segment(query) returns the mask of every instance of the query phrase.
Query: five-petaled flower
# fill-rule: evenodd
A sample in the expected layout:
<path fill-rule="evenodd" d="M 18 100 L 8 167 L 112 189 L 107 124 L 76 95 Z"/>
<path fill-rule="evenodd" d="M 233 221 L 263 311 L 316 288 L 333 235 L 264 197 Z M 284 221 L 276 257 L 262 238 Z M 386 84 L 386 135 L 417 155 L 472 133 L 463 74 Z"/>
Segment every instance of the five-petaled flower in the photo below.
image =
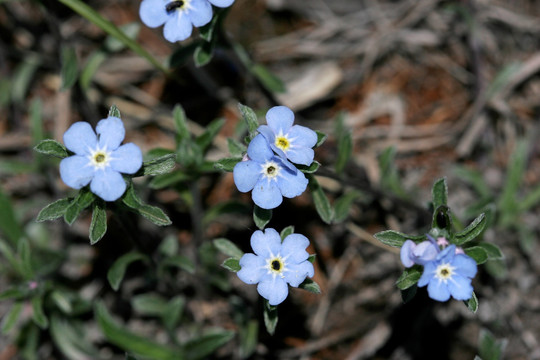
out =
<path fill-rule="evenodd" d="M 235 0 L 143 0 L 140 7 L 139 12 L 140 17 L 143 23 L 149 27 L 154 28 L 165 24 L 163 31 L 164 36 L 168 41 L 173 42 L 185 40 L 191 35 L 193 26 L 200 27 L 209 23 L 212 18 L 212 8 L 211 4 L 218 7 L 229 7 Z"/>
<path fill-rule="evenodd" d="M 255 254 L 250 253 L 244 254 L 240 260 L 241 269 L 237 274 L 242 281 L 248 284 L 258 284 L 257 289 L 260 295 L 269 301 L 269 305 L 277 305 L 284 301 L 288 294 L 288 284 L 293 287 L 298 287 L 306 278 L 314 276 L 314 267 L 308 260 L 309 255 L 306 250 L 309 245 L 309 240 L 301 234 L 290 234 L 282 242 L 279 233 L 274 229 L 268 228 L 264 231 L 256 230 L 251 237 L 251 245 Z"/>
<path fill-rule="evenodd" d="M 64 143 L 68 150 L 72 151 L 75 155 L 63 159 L 60 164 L 60 175 L 65 184 L 75 189 L 79 189 L 89 184 L 92 192 L 106 201 L 114 201 L 121 197 L 127 188 L 121 173 L 132 174 L 138 171 L 142 164 L 142 154 L 140 148 L 131 142 L 120 146 L 125 136 L 125 130 L 121 119 L 111 116 L 100 121 L 96 126 L 97 137 L 89 123 L 83 122 L 76 122 L 66 131 L 63 137 Z"/>
<path fill-rule="evenodd" d="M 237 163 L 233 170 L 234 181 L 239 191 L 244 192 L 252 191 L 252 198 L 256 205 L 265 209 L 273 209 L 280 205 L 284 197 L 291 198 L 295 197 L 303 193 L 306 189 L 308 181 L 303 173 L 294 167 L 290 162 L 275 155 L 264 136 L 260 134 L 253 138 L 249 145 L 247 150 L 248 160 Z"/>
<path fill-rule="evenodd" d="M 416 264 L 424 265 L 428 262 L 435 260 L 439 252 L 439 248 L 431 241 L 424 241 L 418 244 L 415 243 L 411 240 L 406 240 L 401 248 L 400 257 L 402 262 L 405 267 L 410 267 Z"/>
<path fill-rule="evenodd" d="M 313 162 L 314 156 L 314 151 L 312 148 L 317 144 L 317 134 L 312 130 L 306 127 L 298 125 L 293 126 L 294 118 L 294 113 L 288 108 L 284 106 L 274 106 L 267 112 L 266 117 L 268 125 L 262 125 L 257 129 L 267 140 L 274 151 L 280 156 L 294 163 L 309 166 Z"/>
<path fill-rule="evenodd" d="M 451 296 L 457 300 L 467 300 L 471 298 L 473 293 L 473 288 L 471 284 L 472 278 L 477 274 L 477 265 L 474 259 L 464 254 L 456 254 L 456 245 L 450 245 L 440 252 L 434 260 L 425 264 L 423 273 L 418 282 L 419 288 L 427 285 L 428 295 L 433 299 L 439 301 L 447 301 Z"/>

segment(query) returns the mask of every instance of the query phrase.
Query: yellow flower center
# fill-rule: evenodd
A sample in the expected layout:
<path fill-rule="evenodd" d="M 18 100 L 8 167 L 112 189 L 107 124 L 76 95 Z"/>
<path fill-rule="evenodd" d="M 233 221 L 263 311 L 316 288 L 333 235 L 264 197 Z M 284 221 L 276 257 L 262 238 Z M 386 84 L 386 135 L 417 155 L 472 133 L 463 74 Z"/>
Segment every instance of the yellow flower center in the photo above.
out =
<path fill-rule="evenodd" d="M 169 14 L 174 11 L 178 9 L 183 9 L 189 5 L 189 1 L 188 0 L 182 1 L 184 0 L 174 0 L 166 4 L 166 12 Z"/>
<path fill-rule="evenodd" d="M 100 149 L 98 148 L 91 152 L 89 159 L 92 166 L 97 169 L 103 169 L 110 165 L 109 164 L 110 160 L 111 160 L 110 153 L 105 150 L 107 149 Z"/>
<path fill-rule="evenodd" d="M 262 172 L 264 176 L 270 179 L 272 179 L 278 176 L 280 168 L 275 162 L 271 161 L 267 161 L 263 166 Z"/>
<path fill-rule="evenodd" d="M 284 136 L 277 136 L 275 140 L 275 146 L 284 151 L 285 151 L 290 147 L 290 143 L 288 139 Z"/>
<path fill-rule="evenodd" d="M 445 282 L 452 277 L 454 268 L 448 263 L 444 264 L 442 264 L 437 267 L 435 271 L 435 277 Z"/>
<path fill-rule="evenodd" d="M 275 275 L 279 275 L 280 277 L 284 277 L 283 273 L 285 270 L 285 266 L 284 259 L 280 256 L 273 256 L 267 260 L 267 267 L 270 273 Z"/>

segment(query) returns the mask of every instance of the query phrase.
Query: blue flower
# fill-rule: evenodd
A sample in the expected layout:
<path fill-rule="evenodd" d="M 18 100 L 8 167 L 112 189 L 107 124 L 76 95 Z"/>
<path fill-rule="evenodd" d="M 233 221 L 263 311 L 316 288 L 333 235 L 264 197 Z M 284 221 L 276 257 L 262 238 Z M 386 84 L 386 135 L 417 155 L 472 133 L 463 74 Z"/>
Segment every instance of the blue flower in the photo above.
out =
<path fill-rule="evenodd" d="M 438 254 L 435 260 L 425 264 L 423 273 L 418 283 L 419 288 L 427 285 L 428 295 L 433 299 L 439 301 L 447 301 L 451 296 L 457 300 L 467 300 L 472 297 L 473 289 L 471 284 L 472 278 L 477 274 L 477 264 L 472 258 L 464 254 L 456 254 L 456 245 L 450 245 Z"/>
<path fill-rule="evenodd" d="M 288 108 L 284 106 L 275 106 L 267 112 L 266 117 L 268 125 L 263 125 L 259 126 L 258 130 L 267 140 L 274 151 L 280 156 L 294 163 L 310 166 L 313 161 L 314 157 L 314 151 L 312 148 L 317 144 L 317 134 L 312 130 L 306 127 L 298 125 L 293 126 L 294 118 L 294 113 Z"/>
<path fill-rule="evenodd" d="M 240 260 L 241 270 L 237 272 L 238 278 L 248 284 L 258 284 L 257 289 L 260 295 L 269 301 L 269 305 L 277 305 L 284 301 L 288 294 L 288 284 L 293 287 L 298 287 L 306 278 L 314 276 L 314 266 L 307 260 L 309 255 L 305 249 L 309 246 L 309 240 L 301 234 L 292 234 L 286 237 L 282 243 L 278 232 L 274 229 L 269 228 L 264 231 L 258 230 L 254 232 L 250 241 L 255 254 L 244 254 Z"/>
<path fill-rule="evenodd" d="M 114 201 L 121 197 L 127 188 L 121 173 L 132 174 L 138 171 L 142 164 L 142 154 L 140 148 L 132 143 L 121 145 L 125 135 L 125 130 L 121 119 L 114 117 L 108 117 L 97 124 L 96 131 L 99 138 L 87 122 L 75 122 L 65 133 L 63 137 L 66 148 L 76 154 L 62 160 L 60 164 L 60 175 L 65 184 L 75 189 L 79 189 L 89 184 L 92 192 L 107 201 Z"/>
<path fill-rule="evenodd" d="M 163 32 L 166 39 L 171 42 L 181 41 L 186 39 L 191 35 L 193 26 L 200 27 L 209 23 L 212 18 L 212 4 L 219 7 L 229 7 L 235 0 L 143 0 L 140 7 L 139 12 L 140 17 L 143 23 L 149 27 L 154 28 L 165 24 Z"/>
<path fill-rule="evenodd" d="M 290 162 L 275 155 L 263 135 L 259 134 L 253 138 L 249 145 L 247 150 L 248 160 L 242 161 L 235 165 L 233 171 L 234 181 L 239 191 L 244 192 L 252 191 L 252 198 L 256 205 L 265 209 L 272 209 L 280 205 L 284 197 L 291 198 L 295 197 L 303 193 L 307 187 L 308 181 L 303 173 L 295 168 Z"/>
<path fill-rule="evenodd" d="M 424 241 L 418 244 L 415 243 L 411 240 L 406 240 L 401 248 L 400 257 L 402 262 L 405 267 L 410 267 L 416 264 L 424 265 L 428 262 L 435 260 L 439 252 L 439 248 L 431 241 Z"/>

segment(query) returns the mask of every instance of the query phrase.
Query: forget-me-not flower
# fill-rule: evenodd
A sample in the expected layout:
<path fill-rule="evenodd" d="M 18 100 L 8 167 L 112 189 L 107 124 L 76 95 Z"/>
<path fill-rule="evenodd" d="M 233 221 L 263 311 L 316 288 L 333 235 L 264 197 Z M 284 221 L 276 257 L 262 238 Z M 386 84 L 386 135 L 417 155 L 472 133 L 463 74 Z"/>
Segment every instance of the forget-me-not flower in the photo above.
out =
<path fill-rule="evenodd" d="M 252 190 L 252 198 L 256 205 L 265 209 L 272 209 L 280 205 L 284 197 L 291 198 L 295 197 L 303 193 L 306 189 L 308 181 L 303 173 L 297 169 L 288 161 L 275 155 L 263 135 L 259 134 L 253 138 L 248 147 L 247 152 L 248 159 L 240 162 L 236 164 L 233 170 L 234 181 L 237 187 L 240 192 L 247 192 Z"/>
<path fill-rule="evenodd" d="M 121 119 L 110 116 L 98 122 L 95 133 L 89 123 L 83 122 L 76 122 L 65 132 L 63 138 L 66 148 L 76 154 L 62 160 L 60 164 L 60 175 L 65 184 L 75 189 L 79 189 L 89 184 L 92 192 L 106 201 L 114 201 L 121 197 L 127 188 L 121 173 L 133 174 L 139 170 L 142 165 L 142 154 L 140 148 L 131 142 L 120 146 L 125 136 L 125 130 Z"/>
<path fill-rule="evenodd" d="M 143 23 L 149 27 L 154 28 L 165 24 L 163 31 L 164 36 L 168 41 L 173 42 L 185 40 L 191 35 L 193 26 L 200 27 L 209 23 L 212 18 L 212 4 L 218 7 L 229 7 L 235 0 L 143 0 L 140 7 L 139 12 L 140 17 Z"/>
<path fill-rule="evenodd" d="M 298 287 L 306 278 L 314 276 L 314 266 L 307 260 L 309 256 L 306 249 L 309 245 L 309 240 L 301 234 L 289 234 L 281 243 L 281 237 L 275 229 L 267 228 L 264 232 L 259 230 L 254 232 L 250 241 L 255 254 L 249 253 L 243 255 L 239 262 L 241 269 L 236 273 L 242 281 L 248 284 L 258 284 L 257 289 L 260 295 L 269 301 L 269 305 L 277 305 L 284 301 L 288 294 L 288 284 L 293 287 Z"/>
<path fill-rule="evenodd" d="M 418 282 L 419 288 L 427 285 L 428 295 L 433 299 L 439 301 L 447 301 L 451 296 L 457 300 L 467 300 L 472 297 L 473 289 L 471 284 L 472 278 L 477 274 L 477 265 L 474 259 L 464 254 L 456 254 L 456 245 L 450 245 L 438 254 L 435 260 L 428 262 L 424 265 L 424 270 L 422 275 Z"/>
<path fill-rule="evenodd" d="M 424 265 L 428 262 L 435 260 L 439 252 L 439 247 L 431 241 L 424 241 L 418 244 L 417 244 L 411 240 L 406 240 L 402 246 L 400 253 L 400 257 L 402 262 L 405 267 L 410 267 L 416 264 Z"/>
<path fill-rule="evenodd" d="M 266 113 L 267 125 L 262 125 L 257 129 L 267 140 L 274 151 L 280 156 L 294 163 L 309 166 L 313 162 L 314 156 L 314 151 L 312 148 L 317 144 L 317 136 L 316 132 L 306 127 L 298 125 L 293 125 L 294 119 L 294 114 L 288 107 L 282 106 L 274 106 Z"/>

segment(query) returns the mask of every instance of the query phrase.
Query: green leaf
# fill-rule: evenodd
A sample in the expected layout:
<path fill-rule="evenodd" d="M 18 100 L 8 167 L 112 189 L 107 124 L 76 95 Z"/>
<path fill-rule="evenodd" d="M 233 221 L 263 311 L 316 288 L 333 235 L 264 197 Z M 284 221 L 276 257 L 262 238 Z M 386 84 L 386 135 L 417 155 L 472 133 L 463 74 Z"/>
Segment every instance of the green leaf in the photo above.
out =
<path fill-rule="evenodd" d="M 143 163 L 142 169 L 137 172 L 134 176 L 139 176 L 146 175 L 153 176 L 165 174 L 170 172 L 174 167 L 176 163 L 176 153 L 172 153 L 147 161 Z"/>
<path fill-rule="evenodd" d="M 242 159 L 240 158 L 224 158 L 220 159 L 214 163 L 214 168 L 220 170 L 226 171 L 228 172 L 232 172 L 236 164 L 242 161 Z"/>
<path fill-rule="evenodd" d="M 43 307 L 42 298 L 38 296 L 37 296 L 33 298 L 32 298 L 31 302 L 32 308 L 32 318 L 35 324 L 39 326 L 42 329 L 47 329 L 49 324 L 48 320 L 43 311 Z"/>
<path fill-rule="evenodd" d="M 257 129 L 259 126 L 259 122 L 257 116 L 253 110 L 249 107 L 245 105 L 238 103 L 238 107 L 246 124 L 250 138 L 253 138 L 257 133 Z"/>
<path fill-rule="evenodd" d="M 95 316 L 100 327 L 108 341 L 122 349 L 129 351 L 141 356 L 145 356 L 157 360 L 180 360 L 184 359 L 182 352 L 178 350 L 165 345 L 159 344 L 151 341 L 145 336 L 141 336 L 134 333 L 122 326 L 112 318 L 105 307 L 103 303 L 98 303 L 95 308 Z"/>
<path fill-rule="evenodd" d="M 172 224 L 172 223 L 168 216 L 159 208 L 142 203 L 141 199 L 136 194 L 132 184 L 128 188 L 122 198 L 122 202 L 140 215 L 152 222 L 156 225 L 160 226 L 164 226 Z"/>
<path fill-rule="evenodd" d="M 38 143 L 34 148 L 34 150 L 42 154 L 48 155 L 63 159 L 68 156 L 67 149 L 62 144 L 55 140 L 47 139 Z"/>
<path fill-rule="evenodd" d="M 190 139 L 191 137 L 185 112 L 183 108 L 180 104 L 176 104 L 173 110 L 173 118 L 177 133 L 177 143 L 187 139 Z"/>
<path fill-rule="evenodd" d="M 92 343 L 85 332 L 86 326 L 81 322 L 79 322 L 62 318 L 54 314 L 51 318 L 51 326 L 50 331 L 54 344 L 67 359 L 96 359 L 100 357 L 99 350 L 92 345 Z"/>
<path fill-rule="evenodd" d="M 11 307 L 11 308 L 7 314 L 5 314 L 2 320 L 1 327 L 1 333 L 5 335 L 6 334 L 15 326 L 18 320 L 21 313 L 23 307 L 23 303 L 21 302 L 15 302 Z"/>
<path fill-rule="evenodd" d="M 257 320 L 250 320 L 246 325 L 241 327 L 239 332 L 240 344 L 239 354 L 241 359 L 246 359 L 250 357 L 255 351 L 258 343 L 258 327 L 259 325 Z"/>
<path fill-rule="evenodd" d="M 272 336 L 275 332 L 276 327 L 278 322 L 278 315 L 277 306 L 273 306 L 268 303 L 268 300 L 264 300 L 264 310 L 263 314 L 265 326 L 267 331 Z"/>
<path fill-rule="evenodd" d="M 288 236 L 294 233 L 294 229 L 295 229 L 293 225 L 290 225 L 285 228 L 280 232 L 280 236 L 282 241 Z"/>
<path fill-rule="evenodd" d="M 16 69 L 12 78 L 12 83 L 9 90 L 11 94 L 11 98 L 13 102 L 19 105 L 22 105 L 27 97 L 28 90 L 35 73 L 41 64 L 42 61 L 40 56 L 36 53 L 28 53 L 17 63 L 19 64 Z"/>
<path fill-rule="evenodd" d="M 298 170 L 302 171 L 303 173 L 310 174 L 314 173 L 319 169 L 321 164 L 319 162 L 315 161 L 314 160 L 310 166 L 301 165 L 297 165 Z"/>
<path fill-rule="evenodd" d="M 24 234 L 19 222 L 16 217 L 15 212 L 11 200 L 0 188 L 0 232 L 4 234 L 11 242 L 11 244 L 16 246 Z"/>
<path fill-rule="evenodd" d="M 342 134 L 340 134 L 338 144 L 338 154 L 337 158 L 335 162 L 335 170 L 337 174 L 341 174 L 345 168 L 351 156 L 353 148 L 352 141 L 352 136 L 350 131 L 344 130 Z"/>
<path fill-rule="evenodd" d="M 219 132 L 225 123 L 225 119 L 216 119 L 206 126 L 204 133 L 200 135 L 195 139 L 195 143 L 199 146 L 202 152 L 205 153 L 208 149 L 212 143 L 212 142 Z"/>
<path fill-rule="evenodd" d="M 215 40 L 215 37 L 218 31 L 218 24 L 223 20 L 224 16 L 228 11 L 228 8 L 223 9 L 214 7 L 213 9 L 215 12 L 211 22 L 199 28 L 199 34 L 201 38 L 208 42 Z"/>
<path fill-rule="evenodd" d="M 326 140 L 328 136 L 327 134 L 321 132 L 316 130 L 317 138 L 317 142 L 315 146 L 316 147 L 318 147 L 322 145 Z"/>
<path fill-rule="evenodd" d="M 450 208 L 446 205 L 442 205 L 434 209 L 432 224 L 432 229 L 442 236 L 449 238 L 453 232 L 453 219 Z"/>
<path fill-rule="evenodd" d="M 334 216 L 334 210 L 331 205 L 327 197 L 322 188 L 314 176 L 309 176 L 309 183 L 308 185 L 311 191 L 314 202 L 317 212 L 322 220 L 327 224 L 331 224 L 333 220 Z"/>
<path fill-rule="evenodd" d="M 79 79 L 79 83 L 83 91 L 87 91 L 90 85 L 95 74 L 100 66 L 103 62 L 103 61 L 107 59 L 107 55 L 102 51 L 96 51 L 89 55 L 88 59 L 84 67 L 81 72 L 80 78 Z"/>
<path fill-rule="evenodd" d="M 486 252 L 488 256 L 488 260 L 500 260 L 504 259 L 504 256 L 502 252 L 499 247 L 495 245 L 490 243 L 483 242 L 478 244 L 479 247 L 483 248 Z"/>
<path fill-rule="evenodd" d="M 36 221 L 41 222 L 49 220 L 53 220 L 63 216 L 65 213 L 67 208 L 70 204 L 73 199 L 71 198 L 63 198 L 65 199 L 60 199 L 54 202 L 49 204 L 42 209 L 37 216 Z"/>
<path fill-rule="evenodd" d="M 74 48 L 64 45 L 66 46 L 62 46 L 61 55 L 61 62 L 62 66 L 61 71 L 61 78 L 62 82 L 60 90 L 63 91 L 71 88 L 77 79 L 78 71 L 78 66 L 76 53 Z"/>
<path fill-rule="evenodd" d="M 108 34 L 116 38 L 123 43 L 134 52 L 147 60 L 157 69 L 165 73 L 169 72 L 163 65 L 142 47 L 135 40 L 130 38 L 121 30 L 111 22 L 103 17 L 92 7 L 80 0 L 59 0 L 64 4 L 95 25 L 100 28 Z"/>
<path fill-rule="evenodd" d="M 473 291 L 472 296 L 469 300 L 465 300 L 464 302 L 465 304 L 472 313 L 476 313 L 478 308 L 478 300 L 474 292 Z"/>
<path fill-rule="evenodd" d="M 71 303 L 71 299 L 69 295 L 65 292 L 60 290 L 54 290 L 51 294 L 51 299 L 55 304 L 63 313 L 68 314 L 72 314 L 73 310 L 73 307 Z"/>
<path fill-rule="evenodd" d="M 286 92 L 286 87 L 282 80 L 274 74 L 264 66 L 260 64 L 254 64 L 250 69 L 251 73 L 258 79 L 265 88 L 271 92 L 278 93 L 282 93 Z"/>
<path fill-rule="evenodd" d="M 118 108 L 114 103 L 110 108 L 108 114 L 109 117 L 114 117 L 121 118 L 121 114 Z"/>
<path fill-rule="evenodd" d="M 244 154 L 247 150 L 247 147 L 243 144 L 234 139 L 230 138 L 227 138 L 228 149 L 231 155 L 235 158 L 239 158 L 241 159 Z"/>
<path fill-rule="evenodd" d="M 216 350 L 230 341 L 234 336 L 234 331 L 224 330 L 213 330 L 213 331 L 191 340 L 182 345 L 186 359 L 193 360 L 206 358 Z"/>
<path fill-rule="evenodd" d="M 15 299 L 17 300 L 22 299 L 26 296 L 26 292 L 22 291 L 19 287 L 10 287 L 10 288 L 3 290 L 0 294 L 0 301 L 11 299 Z"/>
<path fill-rule="evenodd" d="M 256 205 L 254 205 L 253 216 L 254 221 L 257 227 L 262 231 L 265 227 L 270 221 L 272 217 L 272 209 L 264 209 Z"/>
<path fill-rule="evenodd" d="M 173 256 L 179 251 L 179 245 L 178 240 L 176 236 L 172 234 L 165 236 L 158 248 L 159 253 L 164 255 L 168 257 Z"/>
<path fill-rule="evenodd" d="M 315 294 L 320 294 L 321 292 L 319 285 L 316 282 L 309 278 L 306 278 L 299 286 L 299 288 Z"/>
<path fill-rule="evenodd" d="M 235 257 L 232 257 L 227 259 L 220 265 L 223 267 L 228 270 L 232 272 L 236 272 L 240 270 L 241 268 L 241 266 L 239 264 L 239 259 Z"/>
<path fill-rule="evenodd" d="M 166 328 L 170 331 L 175 329 L 179 321 L 184 308 L 186 302 L 184 298 L 180 296 L 176 296 L 170 300 L 167 304 L 164 312 L 162 318 L 162 320 Z"/>
<path fill-rule="evenodd" d="M 195 273 L 195 265 L 192 260 L 185 256 L 181 255 L 174 255 L 176 256 L 169 257 L 162 261 L 161 266 L 171 266 L 179 268 L 192 274 Z"/>
<path fill-rule="evenodd" d="M 396 247 L 400 248 L 406 240 L 411 240 L 417 243 L 425 240 L 428 238 L 424 235 L 410 235 L 402 233 L 397 231 L 391 230 L 386 230 L 375 234 L 374 235 L 375 238 L 385 244 L 392 247 Z"/>
<path fill-rule="evenodd" d="M 112 288 L 116 291 L 118 290 L 123 279 L 125 275 L 127 267 L 132 263 L 136 261 L 145 259 L 145 255 L 135 252 L 131 252 L 124 255 L 117 259 L 109 269 L 107 274 L 107 278 Z"/>
<path fill-rule="evenodd" d="M 312 263 L 314 263 L 314 262 L 316 258 L 316 254 L 313 254 L 309 255 L 309 256 L 307 260 L 308 261 Z"/>
<path fill-rule="evenodd" d="M 105 207 L 105 202 L 101 201 L 94 202 L 92 217 L 90 226 L 89 231 L 89 236 L 91 245 L 93 245 L 103 238 L 107 230 L 107 215 Z"/>
<path fill-rule="evenodd" d="M 482 213 L 470 224 L 462 231 L 456 234 L 454 241 L 455 245 L 461 245 L 473 240 L 481 234 L 485 227 L 487 222 L 487 219 L 484 213 Z"/>
<path fill-rule="evenodd" d="M 222 253 L 228 256 L 233 257 L 239 259 L 244 255 L 244 252 L 237 247 L 234 243 L 229 240 L 225 238 L 217 238 L 219 239 L 214 239 L 213 242 L 214 246 Z"/>
<path fill-rule="evenodd" d="M 343 195 L 335 201 L 334 206 L 334 223 L 340 223 L 346 220 L 349 214 L 350 209 L 352 205 L 357 199 L 361 197 L 362 194 L 358 191 L 352 190 Z"/>
<path fill-rule="evenodd" d="M 433 208 L 436 209 L 440 207 L 440 206 L 447 205 L 448 192 L 447 181 L 446 183 L 446 178 L 441 178 L 435 182 L 432 188 L 432 198 Z"/>
<path fill-rule="evenodd" d="M 401 290 L 401 294 L 402 300 L 403 303 L 407 303 L 411 301 L 414 297 L 416 295 L 417 289 L 417 285 L 416 283 L 410 287 L 406 288 L 408 289 Z"/>
<path fill-rule="evenodd" d="M 478 246 L 475 246 L 464 249 L 465 253 L 476 261 L 476 263 L 480 265 L 481 264 L 485 263 L 488 259 L 488 255 L 486 251 L 483 247 Z"/>
<path fill-rule="evenodd" d="M 479 353 L 483 360 L 498 360 L 502 359 L 503 351 L 506 346 L 506 340 L 502 340 L 498 341 L 493 335 L 492 333 L 485 329 L 481 329 L 479 339 Z"/>
<path fill-rule="evenodd" d="M 136 40 L 140 30 L 141 25 L 137 22 L 131 22 L 133 23 L 122 24 L 119 28 L 123 33 L 131 39 Z M 120 41 L 112 36 L 108 36 L 105 40 L 104 45 L 106 49 L 110 52 L 119 52 L 125 48 L 125 44 Z"/>
<path fill-rule="evenodd" d="M 187 181 L 191 179 L 191 176 L 187 174 L 181 170 L 177 170 L 166 174 L 159 175 L 155 177 L 150 181 L 149 186 L 152 189 L 161 189 L 172 186 L 178 183 Z"/>
<path fill-rule="evenodd" d="M 64 219 L 67 224 L 72 225 L 82 211 L 88 207 L 93 203 L 96 198 L 94 194 L 87 188 L 89 187 L 85 187 L 80 189 L 76 197 L 66 209 L 64 215 Z"/>
<path fill-rule="evenodd" d="M 166 306 L 167 302 L 163 297 L 157 294 L 153 293 L 144 293 L 131 297 L 131 303 L 134 311 L 139 314 L 149 316 L 159 316 L 163 315 L 166 310 Z"/>
<path fill-rule="evenodd" d="M 21 272 L 25 280 L 31 280 L 35 275 L 32 266 L 30 250 L 29 242 L 26 238 L 22 237 L 19 241 L 17 251 L 18 255 L 20 259 L 20 266 Z"/>
<path fill-rule="evenodd" d="M 199 45 L 200 41 L 193 41 L 188 44 L 184 46 L 177 46 L 169 57 L 168 62 L 170 68 L 174 68 L 186 65 L 193 57 L 193 53 Z"/>
<path fill-rule="evenodd" d="M 200 67 L 207 65 L 212 59 L 215 45 L 213 41 L 211 42 L 201 42 L 195 49 L 193 56 L 195 66 Z"/>
<path fill-rule="evenodd" d="M 396 286 L 401 290 L 405 290 L 415 285 L 416 285 L 422 274 L 421 266 L 416 265 L 410 268 L 405 269 L 400 277 L 396 282 Z"/>

